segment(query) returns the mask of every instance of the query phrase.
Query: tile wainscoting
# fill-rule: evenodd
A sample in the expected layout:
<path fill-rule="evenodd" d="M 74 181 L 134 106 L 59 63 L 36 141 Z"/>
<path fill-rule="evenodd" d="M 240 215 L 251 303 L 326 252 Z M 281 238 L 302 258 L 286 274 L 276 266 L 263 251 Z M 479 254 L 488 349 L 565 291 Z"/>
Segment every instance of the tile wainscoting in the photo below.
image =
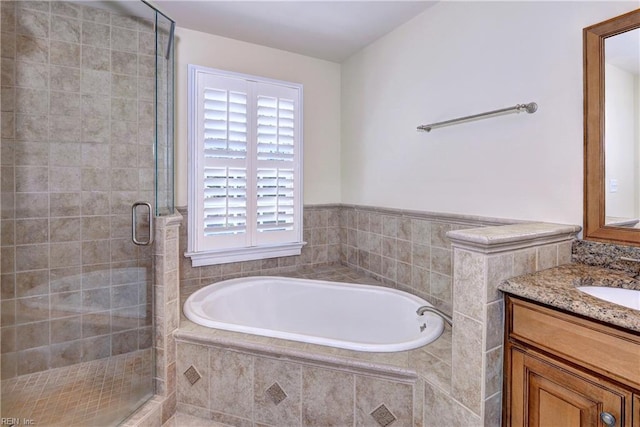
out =
<path fill-rule="evenodd" d="M 173 416 L 177 412 L 200 416 L 212 424 L 223 422 L 240 425 L 256 422 L 274 426 L 290 415 L 294 424 L 313 424 L 310 418 L 342 420 L 354 424 L 384 425 L 390 414 L 412 425 L 499 425 L 501 416 L 503 306 L 498 284 L 511 277 L 570 262 L 572 245 L 579 227 L 550 224 L 510 224 L 489 220 L 339 205 L 306 207 L 304 234 L 308 243 L 299 257 L 193 268 L 183 254 L 186 248 L 185 220 L 178 215 L 171 218 L 155 233 L 160 242 L 156 254 L 156 301 L 162 308 L 155 316 L 155 335 L 157 396 L 125 425 L 138 426 L 176 425 Z M 301 275 L 315 271 L 326 273 L 334 269 L 344 276 L 354 272 L 355 281 L 370 281 L 420 294 L 445 307 L 448 299 L 455 325 L 445 347 L 416 356 L 395 354 L 388 360 L 380 354 L 357 355 L 358 368 L 353 370 L 352 361 L 343 366 L 327 362 L 325 351 L 335 357 L 335 349 L 307 346 L 303 351 L 315 353 L 311 359 L 291 356 L 291 342 L 281 341 L 285 351 L 256 349 L 257 337 L 240 335 L 244 347 L 214 338 L 222 331 L 211 330 L 210 340 L 189 336 L 193 324 L 180 317 L 180 301 L 200 287 L 223 279 L 260 274 Z M 239 413 L 234 406 L 225 407 L 219 390 L 208 389 L 208 401 L 199 406 L 188 390 L 227 379 L 229 375 L 237 379 L 236 385 L 249 412 Z M 448 276 L 451 281 L 450 296 L 438 298 L 433 297 L 433 274 Z M 403 368 L 404 376 L 360 368 L 373 365 L 386 366 L 392 373 L 397 356 L 415 362 Z M 311 396 L 332 389 L 339 398 L 346 389 L 351 391 L 341 398 L 318 401 Z M 191 387 L 185 374 L 193 364 L 201 378 Z M 438 250 L 449 251 L 452 260 L 447 268 L 442 267 L 444 257 Z M 378 257 L 381 265 L 395 261 L 396 269 L 377 270 Z M 292 401 L 301 411 L 291 415 L 285 410 Z M 415 278 L 428 276 L 429 287 L 423 286 Z"/>
<path fill-rule="evenodd" d="M 192 268 L 190 258 L 180 257 L 180 294 L 182 302 L 192 293 L 203 286 L 223 280 L 251 275 L 282 275 L 323 265 L 341 264 L 368 275 L 386 286 L 400 289 L 422 297 L 448 313 L 452 313 L 452 247 L 445 233 L 454 230 L 509 224 L 514 221 L 485 218 L 337 204 L 327 205 L 308 205 L 304 207 L 303 230 L 305 245 L 300 256 L 286 257 Z M 187 252 L 187 208 L 177 208 L 184 218 L 180 228 L 180 254 Z"/>

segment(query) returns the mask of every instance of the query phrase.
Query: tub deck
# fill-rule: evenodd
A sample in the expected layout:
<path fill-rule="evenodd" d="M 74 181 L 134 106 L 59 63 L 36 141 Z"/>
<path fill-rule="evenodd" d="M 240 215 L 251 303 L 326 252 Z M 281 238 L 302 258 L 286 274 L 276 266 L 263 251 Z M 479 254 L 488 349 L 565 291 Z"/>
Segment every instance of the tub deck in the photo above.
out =
<path fill-rule="evenodd" d="M 381 375 L 409 381 L 421 378 L 446 391 L 450 392 L 451 374 L 451 329 L 447 324 L 442 335 L 435 341 L 417 349 L 391 353 L 381 353 L 361 352 L 293 341 L 208 328 L 191 322 L 182 315 L 179 329 L 175 332 L 175 338 L 180 341 L 228 349 L 234 349 L 253 354 L 280 358 L 284 357 L 302 363 L 312 363 L 332 367 L 339 367 L 374 375 Z M 319 268 L 300 270 L 284 275 L 290 277 L 383 286 L 380 282 L 350 268 L 339 266 L 323 266 Z M 181 295 L 184 300 L 189 295 Z"/>

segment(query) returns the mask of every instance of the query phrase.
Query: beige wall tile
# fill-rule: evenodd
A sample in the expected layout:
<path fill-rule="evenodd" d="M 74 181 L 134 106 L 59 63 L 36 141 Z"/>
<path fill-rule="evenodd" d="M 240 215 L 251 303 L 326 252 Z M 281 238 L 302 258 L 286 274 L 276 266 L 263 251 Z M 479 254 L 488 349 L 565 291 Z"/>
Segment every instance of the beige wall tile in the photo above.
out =
<path fill-rule="evenodd" d="M 355 407 L 356 425 L 364 425 L 376 427 L 379 425 L 371 414 L 375 410 L 381 405 L 384 405 L 393 415 L 398 420 L 393 422 L 402 425 L 411 425 L 413 418 L 413 387 L 409 384 L 389 381 L 371 377 L 357 375 L 355 380 L 356 382 L 356 396 Z"/>
<path fill-rule="evenodd" d="M 301 418 L 300 408 L 301 396 L 301 369 L 299 365 L 265 358 L 257 358 L 254 363 L 254 418 L 256 422 L 274 425 L 299 425 Z M 267 391 L 274 383 L 278 384 L 287 396 L 284 400 L 277 404 L 268 396 Z"/>
<path fill-rule="evenodd" d="M 1 343 L 0 352 L 3 354 L 16 352 L 16 328 L 12 326 L 9 327 L 2 327 L 0 332 L 1 338 Z"/>
<path fill-rule="evenodd" d="M 486 330 L 485 345 L 485 350 L 489 350 L 495 347 L 501 346 L 503 342 L 504 328 L 504 304 L 503 300 L 499 300 L 486 305 L 486 311 L 485 326 Z"/>
<path fill-rule="evenodd" d="M 120 51 L 137 53 L 138 47 L 138 31 L 121 28 L 118 28 L 112 32 L 112 49 L 115 51 Z M 114 17 L 115 20 L 115 14 Z"/>
<path fill-rule="evenodd" d="M 0 248 L 0 265 L 3 273 L 11 273 L 15 272 L 15 254 L 16 250 L 14 246 L 4 247 Z"/>
<path fill-rule="evenodd" d="M 16 103 L 16 88 L 12 87 L 2 87 L 0 90 L 0 110 L 3 112 L 14 112 Z M 3 164 L 11 164 L 11 161 L 7 161 L 9 160 L 4 158 L 8 155 L 8 151 L 5 151 L 2 156 L 2 160 Z M 3 147 L 5 150 L 10 149 L 10 147 Z"/>
<path fill-rule="evenodd" d="M 24 220 L 15 220 L 15 242 L 19 245 L 48 243 L 49 239 L 49 224 L 48 219 L 24 219 Z"/>
<path fill-rule="evenodd" d="M 566 264 L 571 263 L 572 251 L 572 242 L 567 242 L 563 243 L 557 244 L 558 248 L 558 265 L 562 265 Z"/>
<path fill-rule="evenodd" d="M 177 344 L 177 358 L 176 362 L 177 376 L 177 402 L 196 406 L 208 410 L 210 407 L 210 387 L 209 383 L 211 375 L 209 365 L 210 361 L 208 351 L 206 347 L 179 342 Z M 199 380 L 192 385 L 184 374 L 192 364 L 201 376 Z"/>
<path fill-rule="evenodd" d="M 50 355 L 48 347 L 41 347 L 17 352 L 17 375 L 23 375 L 44 370 L 48 367 Z"/>
<path fill-rule="evenodd" d="M 46 141 L 48 137 L 48 121 L 46 116 L 23 114 L 15 114 L 15 139 L 21 141 Z"/>
<path fill-rule="evenodd" d="M 112 83 L 111 92 L 112 96 L 122 98 L 137 98 L 137 78 L 131 76 L 116 74 L 112 74 Z"/>
<path fill-rule="evenodd" d="M 51 320 L 51 343 L 58 343 L 80 339 L 82 336 L 82 320 L 80 315 L 61 319 Z"/>
<path fill-rule="evenodd" d="M 500 425 L 502 418 L 502 393 L 497 393 L 485 401 L 484 408 L 484 425 Z"/>
<path fill-rule="evenodd" d="M 19 8 L 17 10 L 16 33 L 21 34 L 47 38 L 49 35 L 49 14 L 27 9 Z"/>
<path fill-rule="evenodd" d="M 302 367 L 302 426 L 340 426 L 353 425 L 354 419 L 354 389 L 355 379 L 354 375 L 326 369 L 309 367 Z"/>
<path fill-rule="evenodd" d="M 77 117 L 60 116 L 52 115 L 49 118 L 48 133 L 49 139 L 54 141 L 69 142 L 81 142 L 81 133 L 82 125 Z"/>
<path fill-rule="evenodd" d="M 80 44 L 74 43 L 68 43 L 60 41 L 50 40 L 50 63 L 53 65 L 57 65 L 73 67 L 80 67 L 81 62 L 80 49 Z"/>
<path fill-rule="evenodd" d="M 38 191 L 46 190 L 49 186 L 49 172 L 48 168 L 32 166 L 19 166 L 15 168 L 15 177 L 16 181 L 15 184 L 16 192 L 32 193 Z"/>
<path fill-rule="evenodd" d="M 63 1 L 52 1 L 51 4 L 51 10 L 52 14 L 65 16 L 73 18 L 81 18 L 81 6 L 71 2 Z"/>
<path fill-rule="evenodd" d="M 134 53 L 124 52 L 115 50 L 111 50 L 111 69 L 112 73 L 117 74 L 122 74 L 134 76 L 137 76 L 138 72 L 138 55 Z M 132 46 L 131 41 L 129 41 L 129 45 Z"/>
<path fill-rule="evenodd" d="M 398 220 L 397 238 L 401 240 L 411 241 L 412 235 L 411 237 L 412 232 L 411 225 L 411 219 L 404 217 L 399 217 Z"/>
<path fill-rule="evenodd" d="M 5 31 L 14 33 L 16 28 L 15 22 L 16 20 L 16 6 L 14 2 L 2 2 L 0 5 L 1 9 L 0 14 L 1 21 L 0 22 L 2 31 Z"/>
<path fill-rule="evenodd" d="M 95 8 L 90 6 L 86 6 L 82 8 L 82 19 L 86 21 L 97 23 L 105 24 L 109 24 L 111 19 L 111 14 L 107 10 Z"/>
<path fill-rule="evenodd" d="M 210 358 L 211 385 L 210 396 L 211 404 L 210 409 L 219 412 L 249 419 L 253 417 L 253 387 L 254 365 L 252 356 L 230 351 L 212 348 L 209 352 Z"/>
<path fill-rule="evenodd" d="M 483 255 L 472 252 L 460 250 L 455 251 L 453 286 L 453 298 L 455 311 L 461 313 L 478 321 L 482 321 L 484 314 L 484 301 L 477 295 L 482 295 L 486 276 L 485 259 Z"/>
<path fill-rule="evenodd" d="M 121 28 L 116 28 L 117 31 L 121 31 L 125 28 L 133 30 L 137 30 L 139 27 L 139 20 L 128 16 L 113 13 L 111 18 L 111 22 L 113 26 Z M 130 36 L 135 39 L 133 35 Z"/>
<path fill-rule="evenodd" d="M 487 274 L 486 297 L 487 302 L 497 301 L 502 299 L 502 293 L 498 290 L 498 286 L 505 280 L 514 276 L 513 267 L 514 257 L 512 253 L 511 253 L 487 257 Z"/>
<path fill-rule="evenodd" d="M 537 264 L 536 259 L 536 249 L 532 248 L 515 252 L 513 253 L 514 259 L 513 270 L 514 276 L 532 273 L 536 271 Z"/>
<path fill-rule="evenodd" d="M 19 113 L 35 115 L 41 115 L 49 113 L 49 91 L 38 89 L 16 88 L 15 99 L 15 111 Z"/>
<path fill-rule="evenodd" d="M 101 240 L 99 241 L 88 241 L 82 242 L 82 261 L 83 265 L 100 264 L 108 263 L 110 260 L 110 240 Z"/>
<path fill-rule="evenodd" d="M 446 274 L 445 270 L 449 270 L 450 275 L 450 266 L 451 264 L 449 251 L 449 260 L 447 260 L 439 253 L 437 248 L 432 248 L 426 245 L 415 243 L 413 243 L 411 249 L 411 256 L 412 254 L 411 262 L 413 266 L 426 269 L 430 268 L 436 271 L 442 272 Z"/>
<path fill-rule="evenodd" d="M 49 96 L 50 102 L 50 112 L 52 115 L 75 116 L 80 116 L 81 109 L 80 108 L 80 95 L 61 91 L 51 91 Z"/>
<path fill-rule="evenodd" d="M 49 319 L 49 308 L 50 299 L 49 295 L 43 295 L 39 296 L 29 297 L 17 299 L 15 303 L 15 324 L 18 325 L 35 322 L 48 321 Z"/>
<path fill-rule="evenodd" d="M 49 210 L 49 193 L 37 192 L 39 193 L 15 193 L 15 218 L 27 218 L 42 217 L 42 213 Z"/>
<path fill-rule="evenodd" d="M 57 368 L 80 363 L 82 351 L 82 345 L 81 341 L 75 341 L 69 342 L 55 344 L 50 345 L 50 364 L 51 368 Z"/>
<path fill-rule="evenodd" d="M 15 291 L 15 296 L 19 298 L 30 296 L 49 294 L 49 270 L 38 270 L 19 273 L 15 275 L 16 282 Z"/>
<path fill-rule="evenodd" d="M 38 89 L 48 89 L 49 85 L 49 66 L 46 64 L 40 64 L 17 60 L 15 64 L 15 82 L 17 86 Z"/>
<path fill-rule="evenodd" d="M 485 381 L 484 396 L 491 396 L 502 391 L 503 349 L 501 346 L 493 349 L 485 353 L 484 358 L 485 370 L 484 368 Z"/>
<path fill-rule="evenodd" d="M 75 68 L 51 66 L 50 69 L 50 86 L 51 90 L 70 92 L 79 92 L 80 90 L 81 74 L 80 69 Z"/>
<path fill-rule="evenodd" d="M 37 347 L 45 346 L 49 344 L 49 321 L 41 321 L 43 322 L 38 322 L 19 325 L 16 328 L 16 333 L 19 338 L 16 343 L 16 349 L 19 351 Z"/>
<path fill-rule="evenodd" d="M 15 60 L 11 59 L 5 58 L 0 65 L 1 74 L 0 75 L 0 83 L 4 86 L 15 86 L 15 77 L 16 69 Z"/>
<path fill-rule="evenodd" d="M 56 14 L 51 16 L 50 29 L 50 35 L 52 40 L 57 40 L 77 44 L 81 42 L 81 21 L 67 16 L 61 16 Z M 56 7 L 60 7 L 61 3 L 56 3 Z M 69 4 L 70 7 L 73 4 Z"/>
<path fill-rule="evenodd" d="M 451 398 L 451 396 L 440 389 L 425 382 L 424 415 L 424 426 L 431 426 L 442 425 L 451 426 L 482 427 L 483 424 L 479 416 L 470 411 Z"/>
<path fill-rule="evenodd" d="M 85 20 L 82 25 L 82 36 L 81 40 L 83 45 L 88 45 L 97 47 L 108 48 L 110 47 L 111 37 L 111 30 L 110 26 L 88 21 Z"/>
<path fill-rule="evenodd" d="M 110 71 L 111 66 L 110 62 L 111 56 L 109 49 L 103 49 L 98 47 L 88 46 L 83 44 L 82 49 L 81 66 L 83 70 L 89 70 Z"/>
<path fill-rule="evenodd" d="M 124 331 L 126 332 L 116 333 L 112 334 L 112 355 L 125 354 L 134 351 L 138 349 L 138 331 L 136 330 Z"/>
<path fill-rule="evenodd" d="M 38 270 L 39 269 L 49 268 L 49 245 L 45 244 L 41 244 L 39 245 L 32 245 L 16 246 L 16 260 L 15 258 L 16 271 Z"/>
<path fill-rule="evenodd" d="M 80 87 L 81 92 L 85 94 L 92 94 L 109 95 L 111 92 L 111 74 L 109 71 L 109 61 L 104 59 L 104 54 L 108 58 L 108 50 L 100 50 L 94 53 L 91 49 L 87 50 L 87 48 L 83 47 L 83 66 Z M 97 58 L 94 60 L 100 62 L 97 64 L 92 64 L 93 59 L 85 57 L 93 54 Z"/>
<path fill-rule="evenodd" d="M 82 361 L 89 361 L 103 358 L 108 357 L 111 353 L 111 340 L 110 336 L 97 336 L 99 337 L 88 338 L 82 340 Z"/>
<path fill-rule="evenodd" d="M 550 244 L 552 245 L 547 245 L 536 248 L 537 252 L 537 271 L 546 269 L 554 267 L 558 265 L 558 244 Z"/>
<path fill-rule="evenodd" d="M 48 39 L 44 38 L 38 38 L 28 35 L 15 35 L 15 58 L 21 60 L 45 64 L 49 62 L 49 46 Z"/>
<path fill-rule="evenodd" d="M 483 347 L 482 343 L 483 327 L 482 323 L 461 315 L 454 311 L 454 320 L 455 330 L 452 343 L 452 395 L 465 406 L 479 416 L 481 412 L 483 380 L 481 373 L 483 372 Z"/>

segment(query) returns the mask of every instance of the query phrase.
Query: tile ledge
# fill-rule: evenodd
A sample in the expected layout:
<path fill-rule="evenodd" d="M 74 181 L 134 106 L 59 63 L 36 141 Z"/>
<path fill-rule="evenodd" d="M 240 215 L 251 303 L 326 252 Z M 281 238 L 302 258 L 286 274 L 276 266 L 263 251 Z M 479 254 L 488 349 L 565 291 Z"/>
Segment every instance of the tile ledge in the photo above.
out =
<path fill-rule="evenodd" d="M 451 240 L 453 247 L 489 254 L 528 248 L 541 245 L 573 240 L 582 227 L 575 225 L 559 224 L 539 222 L 512 224 L 508 225 L 449 231 L 446 235 Z"/>

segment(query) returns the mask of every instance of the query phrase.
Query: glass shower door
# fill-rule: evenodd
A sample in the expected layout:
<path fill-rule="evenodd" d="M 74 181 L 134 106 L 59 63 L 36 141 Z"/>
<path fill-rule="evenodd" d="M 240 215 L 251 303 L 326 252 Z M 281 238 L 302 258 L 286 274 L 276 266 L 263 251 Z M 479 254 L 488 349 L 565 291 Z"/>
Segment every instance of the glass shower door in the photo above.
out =
<path fill-rule="evenodd" d="M 165 48 L 173 35 L 163 30 L 168 20 L 143 1 L 49 2 L 45 1 L 0 2 L 1 57 L 0 224 L 0 306 L 1 416 L 39 425 L 117 425 L 153 394 L 152 245 L 138 246 L 132 240 L 132 205 L 139 201 L 150 201 L 155 213 L 172 213 L 172 186 L 158 197 L 159 182 L 172 182 L 172 159 L 171 110 L 168 104 L 172 91 L 172 53 Z M 140 237 L 148 233 L 146 213 L 140 211 L 137 223 Z"/>

